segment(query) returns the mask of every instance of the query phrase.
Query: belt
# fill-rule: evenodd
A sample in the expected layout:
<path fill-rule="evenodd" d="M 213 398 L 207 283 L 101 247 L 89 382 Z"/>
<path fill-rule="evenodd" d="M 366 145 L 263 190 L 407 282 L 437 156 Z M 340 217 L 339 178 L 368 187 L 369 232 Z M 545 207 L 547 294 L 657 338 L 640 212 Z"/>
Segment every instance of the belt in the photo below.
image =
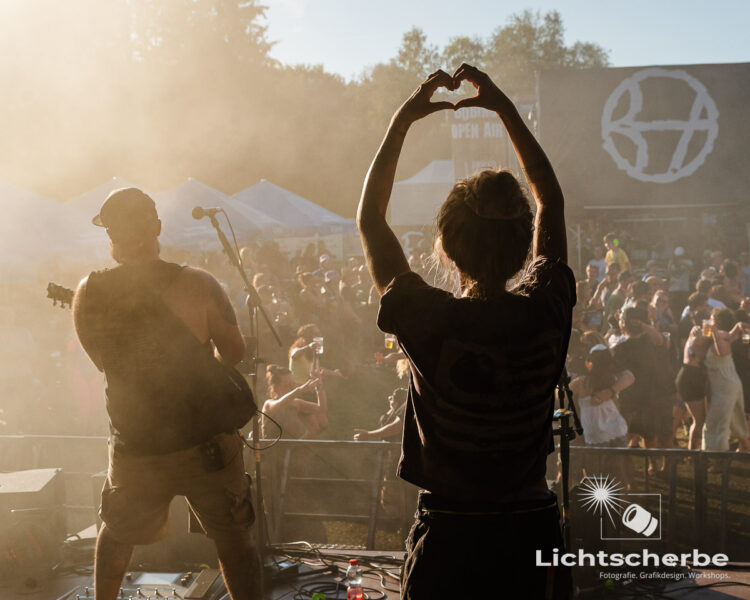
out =
<path fill-rule="evenodd" d="M 472 506 L 462 505 L 445 499 L 435 498 L 432 494 L 420 492 L 418 510 L 424 514 L 452 515 L 461 516 L 505 516 L 539 512 L 557 508 L 557 497 L 552 493 L 550 498 L 539 500 L 523 501 L 503 504 Z"/>

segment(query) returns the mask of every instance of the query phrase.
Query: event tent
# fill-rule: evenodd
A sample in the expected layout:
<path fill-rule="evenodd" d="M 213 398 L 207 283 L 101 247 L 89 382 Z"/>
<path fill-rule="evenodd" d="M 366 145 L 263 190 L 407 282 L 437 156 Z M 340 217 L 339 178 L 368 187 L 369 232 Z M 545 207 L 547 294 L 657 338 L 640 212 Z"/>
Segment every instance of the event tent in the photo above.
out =
<path fill-rule="evenodd" d="M 56 233 L 56 237 L 60 245 L 64 247 L 68 257 L 72 262 L 109 260 L 109 243 L 105 230 L 92 224 L 92 219 L 98 212 L 109 193 L 116 189 L 134 186 L 127 181 L 118 177 L 114 177 L 102 184 L 64 203 L 63 208 L 64 215 Z"/>
<path fill-rule="evenodd" d="M 355 226 L 353 220 L 342 217 L 290 191 L 276 185 L 262 178 L 260 182 L 232 196 L 232 200 L 246 207 L 250 207 L 266 215 L 280 223 L 286 235 L 300 236 L 341 234 L 355 232 Z"/>
<path fill-rule="evenodd" d="M 272 238 L 293 238 L 306 235 L 315 237 L 355 231 L 354 223 L 303 198 L 264 180 L 232 197 L 191 178 L 173 189 L 157 193 L 146 191 L 154 198 L 163 226 L 160 240 L 163 247 L 188 250 L 218 250 L 221 246 L 208 218 L 192 219 L 192 209 L 198 207 L 223 209 L 231 221 L 240 244 L 253 240 Z M 101 264 L 111 260 L 106 232 L 90 223 L 109 193 L 117 188 L 134 187 L 131 183 L 117 176 L 64 203 L 0 182 L 0 201 L 5 213 L 0 229 L 2 255 L 0 266 L 27 266 L 52 259 L 62 265 Z M 222 214 L 217 219 L 230 240 L 231 232 Z"/>
<path fill-rule="evenodd" d="M 418 173 L 412 177 L 394 184 L 390 202 L 391 222 L 393 226 L 422 226 L 434 223 L 439 208 L 442 204 L 455 183 L 454 174 L 454 165 L 452 160 L 434 160 Z"/>
<path fill-rule="evenodd" d="M 192 212 L 195 207 L 210 208 L 219 208 L 225 211 L 240 244 L 260 238 L 277 236 L 283 233 L 283 226 L 272 218 L 250 207 L 242 206 L 235 202 L 226 194 L 190 177 L 185 182 L 170 190 L 153 195 L 163 226 L 163 234 L 174 246 L 186 249 L 215 250 L 220 249 L 220 243 L 208 217 L 196 220 L 192 216 Z M 231 232 L 223 215 L 218 215 L 217 219 L 227 237 L 231 240 Z"/>
<path fill-rule="evenodd" d="M 60 203 L 51 198 L 18 188 L 0 181 L 0 207 L 4 215 L 0 222 L 0 264 L 4 267 L 11 266 L 15 268 L 28 266 L 46 254 L 59 252 L 61 248 L 54 235 L 63 213 Z"/>

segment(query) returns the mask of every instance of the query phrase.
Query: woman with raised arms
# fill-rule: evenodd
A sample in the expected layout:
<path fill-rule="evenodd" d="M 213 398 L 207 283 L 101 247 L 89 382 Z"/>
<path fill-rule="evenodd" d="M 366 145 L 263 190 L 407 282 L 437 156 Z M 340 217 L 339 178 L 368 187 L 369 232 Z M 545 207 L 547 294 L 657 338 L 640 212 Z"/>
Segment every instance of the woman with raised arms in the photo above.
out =
<path fill-rule="evenodd" d="M 493 598 L 566 598 L 570 588 L 569 573 L 561 567 L 536 567 L 537 551 L 546 557 L 562 545 L 556 496 L 548 489 L 545 478 L 546 457 L 554 448 L 552 433 L 553 392 L 564 366 L 575 296 L 575 280 L 568 266 L 562 192 L 548 159 L 508 97 L 483 72 L 465 63 L 452 76 L 442 71 L 432 74 L 395 113 L 366 177 L 357 220 L 369 270 L 381 296 L 378 323 L 381 330 L 394 334 L 410 364 L 410 382 L 398 475 L 421 488 L 417 518 L 407 540 L 407 556 L 402 576 L 402 598 L 413 599 L 470 598 L 484 593 Z M 398 240 L 385 219 L 397 163 L 407 132 L 413 123 L 435 112 L 471 106 L 492 110 L 502 120 L 527 179 L 536 208 L 535 215 L 520 182 L 507 170 L 485 170 L 456 183 L 438 213 L 436 250 L 453 264 L 460 286 L 455 295 L 429 285 L 417 274 L 412 272 Z M 478 95 L 458 102 L 430 102 L 437 88 L 456 90 L 465 79 L 474 85 Z"/>

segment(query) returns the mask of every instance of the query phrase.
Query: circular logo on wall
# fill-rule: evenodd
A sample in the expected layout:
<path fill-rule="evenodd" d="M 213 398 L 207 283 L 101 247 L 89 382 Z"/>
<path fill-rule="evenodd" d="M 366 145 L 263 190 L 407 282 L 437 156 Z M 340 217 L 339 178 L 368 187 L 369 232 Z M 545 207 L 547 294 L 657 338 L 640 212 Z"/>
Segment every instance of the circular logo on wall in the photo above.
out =
<path fill-rule="evenodd" d="M 605 103 L 601 119 L 603 146 L 613 159 L 619 169 L 626 171 L 632 177 L 643 182 L 669 183 L 693 174 L 704 162 L 708 154 L 712 151 L 714 142 L 718 134 L 718 110 L 715 103 L 702 83 L 682 69 L 649 68 L 637 72 L 620 83 Z M 641 85 L 646 80 L 660 78 L 681 81 L 686 87 L 684 91 L 692 101 L 688 119 L 638 120 L 644 105 L 644 94 Z M 649 145 L 644 133 L 673 132 L 679 134 L 667 167 L 664 172 L 646 172 L 649 165 Z M 616 142 L 618 134 L 627 138 L 636 146 L 634 162 L 624 157 Z M 688 148 L 695 134 L 706 132 L 703 146 L 688 160 Z M 625 103 L 625 115 L 614 119 L 614 114 L 620 103 Z"/>

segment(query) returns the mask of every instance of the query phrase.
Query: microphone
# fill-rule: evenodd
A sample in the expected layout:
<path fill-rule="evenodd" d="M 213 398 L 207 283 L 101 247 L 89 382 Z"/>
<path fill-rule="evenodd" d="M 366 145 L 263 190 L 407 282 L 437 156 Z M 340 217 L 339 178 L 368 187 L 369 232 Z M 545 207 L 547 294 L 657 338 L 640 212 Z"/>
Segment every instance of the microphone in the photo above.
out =
<path fill-rule="evenodd" d="M 197 220 L 199 220 L 206 216 L 213 216 L 217 213 L 222 211 L 224 209 L 218 208 L 204 208 L 199 206 L 195 206 L 192 211 L 192 217 Z"/>

